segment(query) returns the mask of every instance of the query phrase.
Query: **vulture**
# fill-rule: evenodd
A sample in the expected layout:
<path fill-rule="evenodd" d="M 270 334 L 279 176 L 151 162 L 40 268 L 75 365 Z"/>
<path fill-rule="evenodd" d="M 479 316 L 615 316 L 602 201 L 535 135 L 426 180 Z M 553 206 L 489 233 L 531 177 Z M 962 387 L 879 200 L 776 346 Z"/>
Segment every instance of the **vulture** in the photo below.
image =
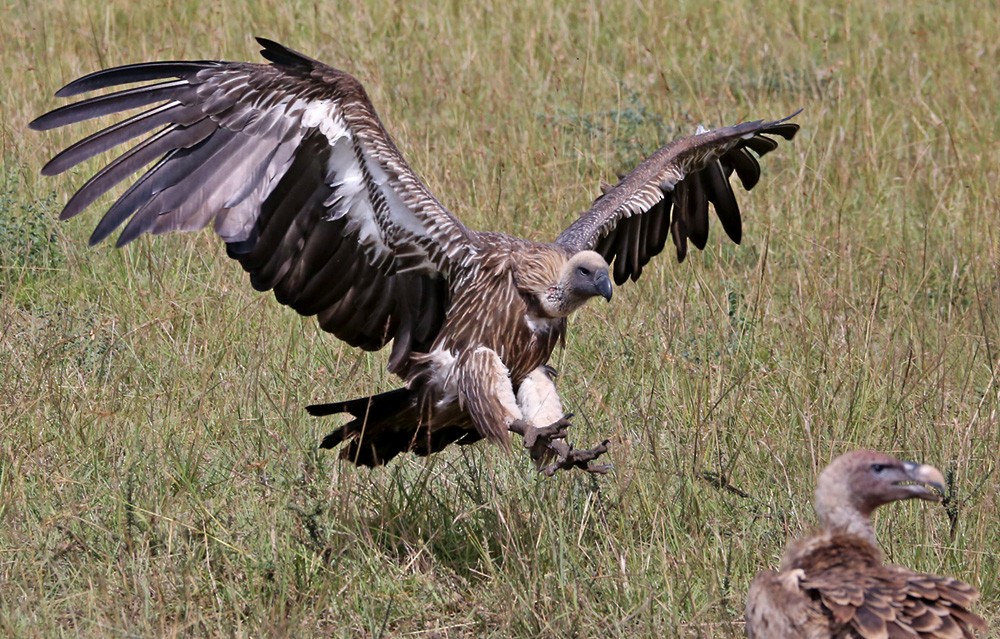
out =
<path fill-rule="evenodd" d="M 745 616 L 747 636 L 753 639 L 968 639 L 987 629 L 983 619 L 968 610 L 979 594 L 972 586 L 952 578 L 916 572 L 904 567 L 884 564 L 870 517 L 875 508 L 894 501 L 916 498 L 933 501 L 940 500 L 945 490 L 942 472 L 931 466 L 901 461 L 889 455 L 868 451 L 856 451 L 839 456 L 820 474 L 816 489 L 816 510 L 823 532 L 792 543 L 785 552 L 780 570 L 759 572 L 750 586 Z"/>
<path fill-rule="evenodd" d="M 509 449 L 511 433 L 518 434 L 539 468 L 547 474 L 570 467 L 604 473 L 609 467 L 592 462 L 607 449 L 607 440 L 592 449 L 576 449 L 566 441 L 568 425 L 547 361 L 566 333 L 567 317 L 594 296 L 611 300 L 613 284 L 637 279 L 650 259 L 662 251 L 670 235 L 679 260 L 684 260 L 689 240 L 701 250 L 707 241 L 710 203 L 729 237 L 738 244 L 742 234 L 740 211 L 729 178 L 734 172 L 745 190 L 753 189 L 761 175 L 758 158 L 778 147 L 777 138 L 792 139 L 799 127 L 787 120 L 747 122 L 682 138 L 663 146 L 612 187 L 550 243 L 468 228 L 446 209 L 409 166 L 382 123 L 360 82 L 352 76 L 272 41 L 258 38 L 266 64 L 206 60 L 145 62 L 96 71 L 67 84 L 55 94 L 64 97 L 115 87 L 119 88 L 54 109 L 29 123 L 34 130 L 45 130 L 136 109 L 144 109 L 82 139 L 56 155 L 41 172 L 57 175 L 96 155 L 135 138 L 143 138 L 88 179 L 66 203 L 61 220 L 75 216 L 116 185 L 142 172 L 107 210 L 89 239 L 95 245 L 124 224 L 116 245 L 121 246 L 146 233 L 193 231 L 211 225 L 258 291 L 272 291 L 277 300 L 305 316 L 316 316 L 320 327 L 354 347 L 376 352 L 391 343 L 387 368 L 403 380 L 403 387 L 369 397 L 306 407 L 312 415 L 347 414 L 351 419 L 322 440 L 322 448 L 341 447 L 341 457 L 358 465 L 377 466 L 406 451 L 423 455 L 486 438 Z"/>

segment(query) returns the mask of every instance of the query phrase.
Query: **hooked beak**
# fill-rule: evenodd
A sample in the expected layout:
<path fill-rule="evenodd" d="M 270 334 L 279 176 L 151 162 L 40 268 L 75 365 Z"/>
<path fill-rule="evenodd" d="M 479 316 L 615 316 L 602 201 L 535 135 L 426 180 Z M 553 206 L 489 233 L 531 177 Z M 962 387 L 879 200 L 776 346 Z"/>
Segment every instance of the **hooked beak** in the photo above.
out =
<path fill-rule="evenodd" d="M 595 287 L 598 293 L 608 301 L 611 301 L 613 292 L 611 283 L 607 271 L 599 271 L 595 274 L 594 283 Z"/>
<path fill-rule="evenodd" d="M 904 466 L 908 479 L 900 482 L 895 482 L 895 485 L 903 486 L 909 489 L 913 497 L 931 501 L 941 501 L 946 493 L 945 480 L 941 472 L 935 467 L 924 464 L 919 465 L 908 461 Z M 931 492 L 931 487 L 937 492 Z"/>

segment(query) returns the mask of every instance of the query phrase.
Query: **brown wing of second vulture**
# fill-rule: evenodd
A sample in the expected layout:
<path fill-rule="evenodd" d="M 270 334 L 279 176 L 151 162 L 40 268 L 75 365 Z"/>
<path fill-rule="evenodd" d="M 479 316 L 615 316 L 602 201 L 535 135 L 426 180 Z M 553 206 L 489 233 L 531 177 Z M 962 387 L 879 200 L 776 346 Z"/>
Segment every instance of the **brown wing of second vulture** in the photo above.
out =
<path fill-rule="evenodd" d="M 884 564 L 876 542 L 870 515 L 876 507 L 894 501 L 914 498 L 937 501 L 944 492 L 944 478 L 937 469 L 869 451 L 856 451 L 837 458 L 821 473 L 816 489 L 816 509 L 823 529 L 820 534 L 794 542 L 785 553 L 780 570 L 759 572 L 751 585 L 746 608 L 746 627 L 748 638 L 759 639 L 972 639 L 987 628 L 983 619 L 969 610 L 979 594 L 972 586 L 952 578 L 916 572 L 904 567 Z"/>
<path fill-rule="evenodd" d="M 606 442 L 589 450 L 574 449 L 566 440 L 567 421 L 546 362 L 565 334 L 567 316 L 595 296 L 611 299 L 610 263 L 617 281 L 638 278 L 646 262 L 661 251 L 670 232 L 682 260 L 688 239 L 701 248 L 707 239 L 709 203 L 714 206 L 729 236 L 740 241 L 740 213 L 728 178 L 734 171 L 747 190 L 761 177 L 757 158 L 778 146 L 773 136 L 792 139 L 799 126 L 785 121 L 744 123 L 674 141 L 643 162 L 551 244 L 467 228 L 437 200 L 403 158 L 356 78 L 276 43 L 259 38 L 267 64 L 214 61 L 148 62 L 99 71 L 69 83 L 56 94 L 63 97 L 125 85 L 137 85 L 63 106 L 36 119 L 30 127 L 45 130 L 144 107 L 149 108 L 82 139 L 54 157 L 42 170 L 51 176 L 135 138 L 143 138 L 90 178 L 68 202 L 60 217 L 74 217 L 116 185 L 140 173 L 98 222 L 90 242 L 100 242 L 124 223 L 118 246 L 147 233 L 198 230 L 210 224 L 259 291 L 273 290 L 277 300 L 304 315 L 316 316 L 322 329 L 361 349 L 378 350 L 392 343 L 388 367 L 405 381 L 405 387 L 354 400 L 307 407 L 313 415 L 348 414 L 351 418 L 320 443 L 360 466 L 382 465 L 405 450 L 426 456 L 453 443 L 469 444 L 485 437 L 508 447 L 510 432 L 520 435 L 532 458 L 548 473 L 575 467 L 602 473 L 608 467 L 590 463 L 606 450 Z"/>

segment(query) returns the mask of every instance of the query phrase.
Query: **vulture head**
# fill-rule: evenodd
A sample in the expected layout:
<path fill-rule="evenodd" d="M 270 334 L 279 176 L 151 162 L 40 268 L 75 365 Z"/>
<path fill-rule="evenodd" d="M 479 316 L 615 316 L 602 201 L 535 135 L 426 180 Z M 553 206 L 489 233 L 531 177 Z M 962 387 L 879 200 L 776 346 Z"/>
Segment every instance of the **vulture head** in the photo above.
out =
<path fill-rule="evenodd" d="M 885 454 L 869 451 L 855 451 L 836 458 L 818 477 L 816 492 L 816 512 L 825 529 L 871 536 L 870 515 L 877 507 L 895 501 L 916 498 L 939 502 L 945 490 L 945 480 L 940 471 L 932 466 L 900 460 Z"/>
<path fill-rule="evenodd" d="M 554 317 L 565 317 L 577 309 L 593 297 L 600 296 L 610 301 L 612 296 L 612 287 L 609 275 L 609 266 L 603 256 L 596 252 L 587 250 L 576 253 L 566 261 L 562 268 L 558 281 L 548 289 L 541 304 L 547 313 Z"/>

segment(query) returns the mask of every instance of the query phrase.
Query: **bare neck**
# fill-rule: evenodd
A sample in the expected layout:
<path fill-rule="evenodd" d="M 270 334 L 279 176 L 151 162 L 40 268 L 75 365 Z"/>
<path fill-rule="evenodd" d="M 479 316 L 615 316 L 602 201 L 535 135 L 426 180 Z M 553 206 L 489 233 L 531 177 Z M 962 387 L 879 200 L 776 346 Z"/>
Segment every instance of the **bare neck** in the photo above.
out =
<path fill-rule="evenodd" d="M 833 505 L 822 509 L 818 508 L 818 514 L 820 522 L 825 532 L 832 534 L 844 534 L 856 536 L 866 541 L 874 547 L 878 548 L 874 528 L 869 515 L 861 513 L 856 507 L 848 505 Z"/>

